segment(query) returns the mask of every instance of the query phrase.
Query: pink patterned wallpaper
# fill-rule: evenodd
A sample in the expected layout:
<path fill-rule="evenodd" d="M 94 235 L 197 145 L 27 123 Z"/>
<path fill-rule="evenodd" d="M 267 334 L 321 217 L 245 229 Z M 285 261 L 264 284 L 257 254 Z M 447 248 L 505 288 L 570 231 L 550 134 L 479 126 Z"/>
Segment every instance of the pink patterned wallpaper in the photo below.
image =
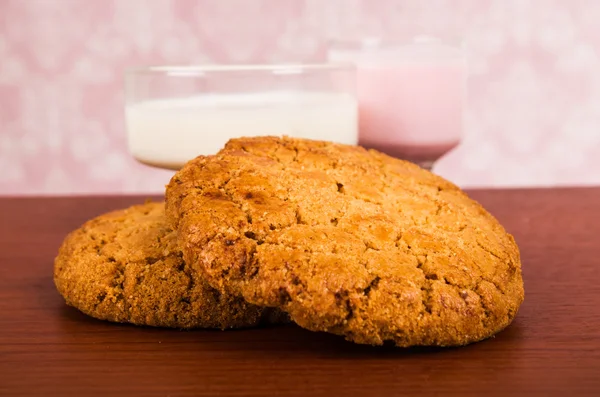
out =
<path fill-rule="evenodd" d="M 365 0 L 33 0 L 0 0 L 0 194 L 45 194 L 135 192 L 161 192 L 171 173 L 136 164 L 126 150 L 123 114 L 122 71 L 127 67 L 151 64 L 222 62 L 263 62 L 320 60 L 327 38 L 365 32 L 392 35 L 407 29 L 426 29 L 464 36 L 468 44 L 470 68 L 468 115 L 464 141 L 459 149 L 440 161 L 435 171 L 463 186 L 583 185 L 600 183 L 600 0 L 439 0 L 419 1 Z"/>

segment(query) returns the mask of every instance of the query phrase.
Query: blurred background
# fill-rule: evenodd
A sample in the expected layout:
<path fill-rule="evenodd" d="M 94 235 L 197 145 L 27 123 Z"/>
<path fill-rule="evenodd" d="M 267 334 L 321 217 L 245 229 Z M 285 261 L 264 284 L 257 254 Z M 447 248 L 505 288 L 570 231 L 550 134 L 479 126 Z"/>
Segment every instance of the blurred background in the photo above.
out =
<path fill-rule="evenodd" d="M 124 120 L 123 71 L 129 67 L 158 64 L 177 64 L 322 61 L 328 39 L 367 33 L 391 36 L 405 29 L 425 29 L 448 35 L 461 35 L 466 41 L 469 62 L 468 101 L 464 140 L 458 148 L 436 164 L 435 172 L 465 187 L 580 185 L 600 184 L 600 0 L 431 0 L 425 1 L 361 0 L 0 0 L 0 194 L 60 194 L 162 192 L 172 172 L 156 169 L 136 163 L 127 151 Z"/>

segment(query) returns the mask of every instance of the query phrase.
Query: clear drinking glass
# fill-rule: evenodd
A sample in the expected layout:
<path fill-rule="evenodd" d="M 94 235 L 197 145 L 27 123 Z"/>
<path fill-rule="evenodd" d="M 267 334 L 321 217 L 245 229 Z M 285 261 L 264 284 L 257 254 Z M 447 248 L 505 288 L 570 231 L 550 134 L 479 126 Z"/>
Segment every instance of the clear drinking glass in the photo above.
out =
<path fill-rule="evenodd" d="M 230 138 L 262 135 L 289 136 L 332 141 L 349 144 L 358 144 L 358 118 L 355 69 L 353 64 L 329 64 L 273 65 L 251 65 L 229 66 L 217 65 L 197 66 L 151 67 L 132 70 L 126 74 L 126 118 L 129 150 L 139 162 L 163 168 L 178 169 L 187 161 L 199 155 L 215 154 Z"/>
<path fill-rule="evenodd" d="M 465 107 L 467 66 L 465 52 L 461 40 L 447 40 L 431 36 L 415 36 L 399 40 L 369 39 L 332 41 L 328 51 L 328 59 L 333 62 L 353 62 L 357 68 L 357 96 L 359 104 L 359 145 L 379 150 L 392 156 L 412 161 L 429 170 L 436 161 L 458 145 L 463 135 L 463 111 Z"/>

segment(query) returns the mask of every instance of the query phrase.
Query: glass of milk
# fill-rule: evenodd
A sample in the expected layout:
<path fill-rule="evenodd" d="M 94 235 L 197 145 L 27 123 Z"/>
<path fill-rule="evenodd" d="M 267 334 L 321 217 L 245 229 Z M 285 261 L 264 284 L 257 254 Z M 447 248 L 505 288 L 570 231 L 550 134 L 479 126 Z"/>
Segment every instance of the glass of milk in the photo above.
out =
<path fill-rule="evenodd" d="M 332 41 L 328 53 L 328 60 L 338 62 L 353 62 L 357 68 L 357 95 L 359 103 L 359 143 L 363 146 L 380 150 L 390 155 L 412 161 L 430 170 L 435 161 L 458 145 L 463 135 L 463 111 L 465 103 L 467 66 L 462 41 L 453 42 L 430 36 L 417 36 L 395 41 L 375 39 Z"/>
<path fill-rule="evenodd" d="M 355 67 L 351 64 L 331 64 L 306 65 L 219 65 L 164 67 L 151 67 L 132 70 L 126 74 L 126 118 L 129 150 L 139 162 L 167 169 L 178 169 L 187 161 L 199 155 L 215 154 L 230 138 L 257 136 L 288 136 L 331 141 L 348 144 L 358 144 L 358 118 Z"/>

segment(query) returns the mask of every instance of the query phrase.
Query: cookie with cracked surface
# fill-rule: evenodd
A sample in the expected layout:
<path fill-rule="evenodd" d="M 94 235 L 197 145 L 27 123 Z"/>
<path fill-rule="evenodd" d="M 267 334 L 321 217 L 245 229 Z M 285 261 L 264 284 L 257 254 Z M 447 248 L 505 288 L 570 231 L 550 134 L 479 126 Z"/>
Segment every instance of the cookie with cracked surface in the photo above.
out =
<path fill-rule="evenodd" d="M 168 227 L 164 215 L 164 203 L 146 203 L 99 216 L 68 235 L 59 250 L 54 269 L 55 285 L 68 304 L 93 317 L 104 320 L 142 325 L 182 328 L 232 328 L 254 326 L 263 321 L 279 321 L 282 317 L 270 309 L 264 309 L 248 304 L 241 299 L 225 295 L 210 287 L 195 270 L 186 265 L 177 246 L 174 232 Z"/>
<path fill-rule="evenodd" d="M 453 184 L 411 163 L 358 147 L 290 138 L 259 137 L 232 140 L 215 156 L 197 157 L 175 174 L 167 187 L 167 218 L 178 231 L 178 240 L 187 261 L 204 273 L 211 286 L 243 298 L 251 304 L 282 308 L 298 325 L 311 330 L 338 334 L 353 342 L 377 345 L 390 341 L 399 346 L 428 345 L 463 345 L 484 339 L 500 331 L 511 323 L 524 297 L 519 251 L 514 240 L 490 214 Z"/>

